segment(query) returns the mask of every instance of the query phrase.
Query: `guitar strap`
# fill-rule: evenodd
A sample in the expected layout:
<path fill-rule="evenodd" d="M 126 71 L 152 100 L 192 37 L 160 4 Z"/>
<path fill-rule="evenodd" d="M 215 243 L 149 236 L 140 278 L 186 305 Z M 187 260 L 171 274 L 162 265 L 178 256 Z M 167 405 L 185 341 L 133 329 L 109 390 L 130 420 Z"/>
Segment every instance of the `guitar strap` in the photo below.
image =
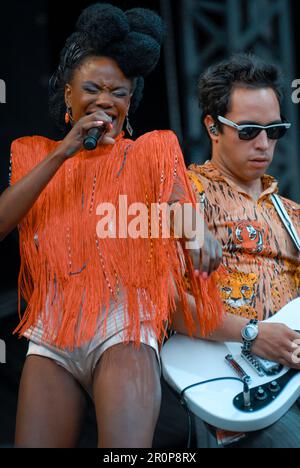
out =
<path fill-rule="evenodd" d="M 300 252 L 300 241 L 299 237 L 290 217 L 285 208 L 280 198 L 277 194 L 272 194 L 271 197 L 272 202 L 280 218 L 284 225 L 294 244 L 299 252 Z"/>

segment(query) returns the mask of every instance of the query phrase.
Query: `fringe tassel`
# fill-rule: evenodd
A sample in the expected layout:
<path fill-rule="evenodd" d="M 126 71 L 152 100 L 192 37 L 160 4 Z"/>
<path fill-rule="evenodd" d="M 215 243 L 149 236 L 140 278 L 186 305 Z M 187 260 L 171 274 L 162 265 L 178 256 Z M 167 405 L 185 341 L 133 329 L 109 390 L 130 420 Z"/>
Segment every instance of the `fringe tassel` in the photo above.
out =
<path fill-rule="evenodd" d="M 183 157 L 177 140 L 173 132 L 153 132 L 143 136 L 133 143 L 120 137 L 112 148 L 102 147 L 92 152 L 82 152 L 65 162 L 43 192 L 20 226 L 21 266 L 18 289 L 28 302 L 27 309 L 15 331 L 22 335 L 41 318 L 43 325 L 43 340 L 59 347 L 72 349 L 93 338 L 100 321 L 101 331 L 105 335 L 111 301 L 124 307 L 123 325 L 127 330 L 126 341 L 133 340 L 139 346 L 141 320 L 146 321 L 160 340 L 165 335 L 165 322 L 171 319 L 171 313 L 174 308 L 174 292 L 170 276 L 171 271 L 183 305 L 184 315 L 188 329 L 192 332 L 195 325 L 186 298 L 180 257 L 175 239 L 138 238 L 97 239 L 96 228 L 99 218 L 96 212 L 97 205 L 102 202 L 109 203 L 116 207 L 116 220 L 120 212 L 119 195 L 127 195 L 128 206 L 137 202 L 147 204 L 169 202 L 176 179 L 184 189 L 181 193 L 180 203 L 196 201 L 187 179 Z M 186 261 L 192 292 L 196 299 L 197 316 L 204 334 L 210 333 L 221 322 L 223 311 L 221 302 L 218 298 L 215 273 L 207 282 L 195 277 L 191 261 L 186 253 Z M 49 154 L 58 143 L 41 137 L 27 137 L 13 142 L 12 153 L 12 184 L 22 177 Z M 123 170 L 118 177 L 127 146 L 131 144 Z"/>

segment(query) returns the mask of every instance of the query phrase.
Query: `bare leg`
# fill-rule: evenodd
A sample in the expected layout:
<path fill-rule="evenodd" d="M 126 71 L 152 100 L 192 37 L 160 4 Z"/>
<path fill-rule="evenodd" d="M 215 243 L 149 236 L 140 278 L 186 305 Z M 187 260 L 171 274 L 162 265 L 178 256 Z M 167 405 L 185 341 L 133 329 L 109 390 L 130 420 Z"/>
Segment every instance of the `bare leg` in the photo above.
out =
<path fill-rule="evenodd" d="M 148 448 L 152 446 L 153 437 L 159 413 L 161 401 L 161 393 L 159 368 L 155 352 L 150 346 L 144 344 L 138 349 L 134 347 L 133 342 L 127 345 L 117 344 L 105 351 L 97 365 L 94 376 L 94 383 L 93 388 L 98 427 L 98 447 L 115 448 Z"/>
<path fill-rule="evenodd" d="M 26 359 L 22 374 L 19 392 L 15 442 L 17 447 L 52 448 L 71 448 L 76 446 L 80 432 L 80 427 L 85 405 L 85 399 L 84 392 L 69 372 L 50 359 L 42 356 L 30 355 Z"/>

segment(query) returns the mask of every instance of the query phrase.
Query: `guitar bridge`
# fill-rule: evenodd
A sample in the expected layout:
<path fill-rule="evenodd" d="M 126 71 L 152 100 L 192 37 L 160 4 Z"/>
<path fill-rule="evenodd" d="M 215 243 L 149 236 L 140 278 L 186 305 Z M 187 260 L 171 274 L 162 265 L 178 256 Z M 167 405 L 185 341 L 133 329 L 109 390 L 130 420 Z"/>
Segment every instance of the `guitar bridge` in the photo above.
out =
<path fill-rule="evenodd" d="M 250 353 L 242 352 L 241 355 L 246 362 L 255 370 L 260 377 L 276 375 L 277 374 L 281 371 L 283 367 L 282 365 L 277 363 L 277 362 L 267 360 L 259 357 Z"/>

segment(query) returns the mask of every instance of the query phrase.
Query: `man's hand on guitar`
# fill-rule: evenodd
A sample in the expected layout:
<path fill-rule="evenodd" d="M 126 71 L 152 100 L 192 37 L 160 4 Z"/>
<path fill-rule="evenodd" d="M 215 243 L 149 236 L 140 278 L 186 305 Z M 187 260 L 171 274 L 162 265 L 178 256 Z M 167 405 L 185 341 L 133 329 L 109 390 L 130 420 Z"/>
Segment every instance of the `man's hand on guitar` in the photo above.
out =
<path fill-rule="evenodd" d="M 290 368 L 300 369 L 300 334 L 292 330 L 283 324 L 277 323 L 272 323 L 260 322 L 258 326 L 259 330 L 258 336 L 254 342 L 252 348 L 252 353 L 269 360 L 275 361 Z"/>

